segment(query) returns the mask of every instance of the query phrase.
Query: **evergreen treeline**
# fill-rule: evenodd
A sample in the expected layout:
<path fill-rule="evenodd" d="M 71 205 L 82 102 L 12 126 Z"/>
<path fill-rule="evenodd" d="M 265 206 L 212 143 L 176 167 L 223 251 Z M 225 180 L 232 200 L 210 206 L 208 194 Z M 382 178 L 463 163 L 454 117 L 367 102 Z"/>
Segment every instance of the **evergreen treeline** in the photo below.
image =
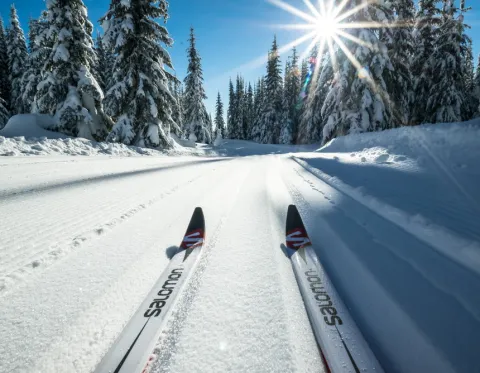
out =
<path fill-rule="evenodd" d="M 172 145 L 170 134 L 181 136 L 195 135 L 196 140 L 210 142 L 212 135 L 212 121 L 203 104 L 205 97 L 200 58 L 195 46 L 195 38 L 192 28 L 188 56 L 190 62 L 184 90 L 181 83 L 172 73 L 173 65 L 167 49 L 174 43 L 164 25 L 168 17 L 168 4 L 166 0 L 112 0 L 108 11 L 100 21 L 104 32 L 103 36 L 97 33 L 96 42 L 92 38 L 93 26 L 87 18 L 87 10 L 82 0 L 49 0 L 46 8 L 37 19 L 31 19 L 29 23 L 28 44 L 13 4 L 6 29 L 0 16 L 0 130 L 12 115 L 24 113 L 50 114 L 54 120 L 52 129 L 69 135 L 104 141 L 119 142 L 129 145 L 166 148 Z"/>
<path fill-rule="evenodd" d="M 339 46 L 335 46 L 335 59 L 326 51 L 320 56 L 317 47 L 306 60 L 300 62 L 295 48 L 286 61 L 283 77 L 276 39 L 269 52 L 266 75 L 254 84 L 254 93 L 250 93 L 242 77 L 237 77 L 236 84 L 230 82 L 227 122 L 229 138 L 250 140 L 262 143 L 277 143 L 281 144 L 325 142 L 335 137 L 353 133 L 382 130 L 401 126 L 428 123 L 455 122 L 471 119 L 479 115 L 480 83 L 480 67 L 474 73 L 474 67 L 471 40 L 465 33 L 464 14 L 469 10 L 461 0 L 458 8 L 453 0 L 444 0 L 439 8 L 440 2 L 435 0 L 420 0 L 417 12 L 413 0 L 394 0 L 389 7 L 382 2 L 371 3 L 360 11 L 354 13 L 344 22 L 360 23 L 371 22 L 384 27 L 368 29 L 354 29 L 348 30 L 354 40 L 342 39 L 351 56 L 347 55 Z M 361 0 L 351 0 L 344 11 L 361 5 Z M 359 62 L 357 67 L 349 60 L 352 56 Z"/>
<path fill-rule="evenodd" d="M 82 0 L 50 0 L 39 18 L 30 20 L 26 39 L 13 4 L 6 27 L 0 17 L 0 130 L 12 115 L 19 113 L 50 114 L 54 119 L 54 130 L 73 136 L 150 147 L 168 147 L 172 144 L 170 135 L 207 143 L 224 138 L 251 140 L 256 142 L 285 144 L 323 142 L 342 135 L 425 123 L 456 122 L 479 116 L 480 88 L 480 66 L 475 71 L 471 40 L 467 35 L 464 14 L 469 11 L 464 0 L 420 0 L 416 10 L 414 0 L 393 0 L 387 5 L 382 1 L 371 3 L 350 15 L 344 22 L 360 23 L 373 22 L 377 27 L 349 29 L 351 39 L 342 38 L 346 48 L 335 47 L 335 59 L 326 51 L 321 55 L 317 45 L 303 62 L 294 48 L 283 66 L 275 37 L 269 52 L 265 76 L 252 83 L 246 82 L 240 75 L 229 82 L 228 106 L 217 96 L 214 119 L 206 110 L 202 62 L 192 27 L 187 51 L 188 69 L 183 83 L 173 75 L 173 65 L 167 49 L 173 41 L 164 25 L 168 17 L 167 0 L 112 0 L 108 11 L 100 21 L 105 34 L 92 38 L 93 26 L 87 18 L 87 10 Z M 358 8 L 364 0 L 350 0 L 343 11 Z M 352 57 L 359 63 L 353 64 Z"/>

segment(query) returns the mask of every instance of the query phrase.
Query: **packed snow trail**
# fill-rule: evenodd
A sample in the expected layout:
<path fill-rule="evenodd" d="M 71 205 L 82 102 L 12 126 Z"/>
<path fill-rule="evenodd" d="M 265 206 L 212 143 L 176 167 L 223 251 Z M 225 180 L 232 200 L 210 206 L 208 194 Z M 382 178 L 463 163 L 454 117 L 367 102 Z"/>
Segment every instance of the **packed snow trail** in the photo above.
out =
<path fill-rule="evenodd" d="M 151 372 L 323 372 L 323 366 L 289 259 L 284 254 L 286 212 L 289 204 L 297 204 L 320 260 L 385 372 L 480 372 L 476 349 L 480 342 L 480 276 L 438 249 L 339 189 L 338 185 L 284 154 L 294 147 L 263 146 L 233 141 L 223 152 L 239 158 L 149 157 L 120 158 L 96 157 L 63 157 L 1 158 L 0 163 L 0 212 L 3 217 L 0 232 L 0 372 L 93 372 L 169 262 L 195 206 L 204 208 L 207 235 L 204 251 L 196 269 L 161 334 L 155 353 L 159 356 Z M 340 170 L 331 167 L 322 171 L 327 176 Z"/>

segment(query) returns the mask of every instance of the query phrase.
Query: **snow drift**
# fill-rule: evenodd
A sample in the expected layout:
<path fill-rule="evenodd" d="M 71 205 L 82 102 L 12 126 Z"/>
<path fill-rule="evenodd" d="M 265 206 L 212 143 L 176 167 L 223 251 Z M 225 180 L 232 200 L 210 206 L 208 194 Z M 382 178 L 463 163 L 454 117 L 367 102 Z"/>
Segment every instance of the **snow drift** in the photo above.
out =
<path fill-rule="evenodd" d="M 0 132 L 0 156 L 41 155 L 80 155 L 84 156 L 101 155 L 129 156 L 150 155 L 216 155 L 218 154 L 210 149 L 196 149 L 195 145 L 172 135 L 173 147 L 167 151 L 163 151 L 115 143 L 99 142 L 82 138 L 73 138 L 61 133 L 49 130 L 55 126 L 55 120 L 52 116 L 39 114 L 22 114 L 12 117 Z"/>

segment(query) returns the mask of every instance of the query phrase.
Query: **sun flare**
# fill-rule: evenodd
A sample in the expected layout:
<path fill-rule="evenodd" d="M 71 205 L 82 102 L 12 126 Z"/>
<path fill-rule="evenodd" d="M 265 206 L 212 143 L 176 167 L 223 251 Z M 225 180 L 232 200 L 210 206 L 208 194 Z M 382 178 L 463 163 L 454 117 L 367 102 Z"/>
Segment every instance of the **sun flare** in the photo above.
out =
<path fill-rule="evenodd" d="M 338 29 L 339 29 L 339 25 L 333 17 L 329 16 L 321 16 L 317 18 L 315 25 L 316 32 L 318 37 L 321 38 L 330 38 L 337 33 Z"/>

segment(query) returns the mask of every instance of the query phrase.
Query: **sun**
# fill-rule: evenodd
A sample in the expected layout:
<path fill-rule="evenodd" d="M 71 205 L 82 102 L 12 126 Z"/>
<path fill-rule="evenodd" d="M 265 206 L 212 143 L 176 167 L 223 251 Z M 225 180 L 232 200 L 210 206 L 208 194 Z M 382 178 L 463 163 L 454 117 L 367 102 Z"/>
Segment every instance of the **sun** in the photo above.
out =
<path fill-rule="evenodd" d="M 317 37 L 322 38 L 332 38 L 336 34 L 339 29 L 339 25 L 337 21 L 333 17 L 329 16 L 320 15 L 320 17 L 317 17 L 315 24 L 315 28 L 317 35 Z"/>

